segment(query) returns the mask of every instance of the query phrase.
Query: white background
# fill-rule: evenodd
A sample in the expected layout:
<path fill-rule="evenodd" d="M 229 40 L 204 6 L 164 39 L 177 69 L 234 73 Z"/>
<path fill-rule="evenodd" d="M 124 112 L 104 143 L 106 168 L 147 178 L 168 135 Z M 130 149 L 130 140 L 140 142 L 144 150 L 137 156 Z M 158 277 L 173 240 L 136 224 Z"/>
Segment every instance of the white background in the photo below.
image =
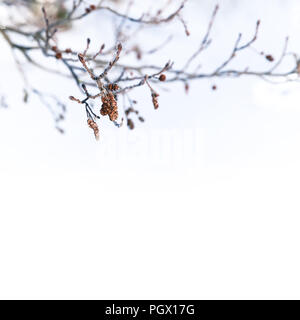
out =
<path fill-rule="evenodd" d="M 172 86 L 169 91 L 161 91 L 159 111 L 153 112 L 148 90 L 138 89 L 135 95 L 146 121 L 133 132 L 113 127 L 105 120 L 100 128 L 101 141 L 96 143 L 86 123 L 85 113 L 79 106 L 68 102 L 68 95 L 79 95 L 76 85 L 25 66 L 35 86 L 56 94 L 69 104 L 64 137 L 55 130 L 48 110 L 32 97 L 29 104 L 22 104 L 22 83 L 5 42 L 1 41 L 1 67 L 0 90 L 7 98 L 9 109 L 0 109 L 0 298 L 52 299 L 188 299 L 246 299 L 300 298 L 299 218 L 300 164 L 300 92 L 298 83 L 273 85 L 256 78 L 202 80 L 192 83 L 189 95 L 185 95 L 182 84 Z M 295 0 L 223 1 L 212 34 L 214 41 L 211 48 L 198 59 L 204 70 L 210 70 L 222 62 L 230 53 L 238 32 L 243 32 L 246 41 L 252 36 L 257 18 L 262 20 L 259 38 L 254 47 L 279 57 L 284 43 L 285 36 L 290 35 L 290 50 L 299 52 L 300 2 Z M 210 15 L 216 2 L 193 0 L 187 5 L 184 14 L 192 34 L 188 40 L 178 22 L 162 31 L 146 30 L 142 38 L 147 48 L 155 47 L 171 33 L 175 34 L 172 50 L 165 50 L 153 59 L 162 65 L 171 58 L 179 68 L 198 45 L 205 32 Z M 109 32 L 98 27 L 99 19 L 92 15 L 84 25 L 62 35 L 63 41 L 83 47 L 86 37 L 90 36 L 96 49 L 108 36 Z M 250 66 L 254 69 L 270 68 L 271 64 L 252 50 L 239 57 L 233 66 Z M 210 89 L 212 84 L 219 86 L 215 93 Z M 107 13 L 103 23 L 111 17 Z"/>

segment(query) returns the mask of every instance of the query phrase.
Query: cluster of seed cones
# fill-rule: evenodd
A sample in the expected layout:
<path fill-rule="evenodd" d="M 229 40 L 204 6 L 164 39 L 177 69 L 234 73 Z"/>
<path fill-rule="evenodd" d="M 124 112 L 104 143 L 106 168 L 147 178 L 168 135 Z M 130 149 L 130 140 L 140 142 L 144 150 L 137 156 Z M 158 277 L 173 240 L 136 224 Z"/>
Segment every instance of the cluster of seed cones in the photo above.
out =
<path fill-rule="evenodd" d="M 110 91 L 108 91 L 108 93 L 102 96 L 102 106 L 100 112 L 101 115 L 104 116 L 108 115 L 111 121 L 116 121 L 118 117 L 118 109 L 117 102 L 115 98 L 113 93 Z"/>

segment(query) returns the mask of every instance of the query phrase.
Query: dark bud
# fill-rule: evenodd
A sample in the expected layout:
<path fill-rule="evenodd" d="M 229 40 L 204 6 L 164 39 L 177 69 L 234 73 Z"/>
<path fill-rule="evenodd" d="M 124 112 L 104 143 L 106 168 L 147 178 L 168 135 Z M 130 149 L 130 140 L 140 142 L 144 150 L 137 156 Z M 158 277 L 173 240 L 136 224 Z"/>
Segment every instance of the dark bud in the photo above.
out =
<path fill-rule="evenodd" d="M 266 55 L 265 57 L 268 61 L 273 62 L 274 61 L 274 57 L 271 55 Z"/>
<path fill-rule="evenodd" d="M 132 130 L 134 129 L 134 124 L 132 120 L 130 119 L 128 119 L 127 121 L 127 125 L 131 131 Z"/>
<path fill-rule="evenodd" d="M 62 53 L 61 52 L 57 52 L 55 55 L 56 59 L 62 59 Z"/>
<path fill-rule="evenodd" d="M 159 81 L 163 81 L 162 82 L 166 80 L 166 75 L 165 74 L 161 74 L 159 77 Z"/>

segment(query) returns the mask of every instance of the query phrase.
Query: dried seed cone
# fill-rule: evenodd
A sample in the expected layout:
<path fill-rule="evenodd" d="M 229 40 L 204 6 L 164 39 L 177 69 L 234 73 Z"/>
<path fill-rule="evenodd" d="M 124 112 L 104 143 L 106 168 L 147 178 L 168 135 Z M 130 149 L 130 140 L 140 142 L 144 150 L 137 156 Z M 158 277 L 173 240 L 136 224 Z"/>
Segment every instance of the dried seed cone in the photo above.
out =
<path fill-rule="evenodd" d="M 103 104 L 101 109 L 100 110 L 100 114 L 103 116 L 105 116 L 109 114 L 108 105 Z"/>
<path fill-rule="evenodd" d="M 154 108 L 154 109 L 158 109 L 159 105 L 158 101 L 157 97 L 158 99 L 159 94 L 157 94 L 157 93 L 153 91 L 151 95 L 152 96 L 152 100 Z"/>
<path fill-rule="evenodd" d="M 111 121 L 116 121 L 118 118 L 118 111 L 115 110 L 109 114 L 109 117 Z"/>
<path fill-rule="evenodd" d="M 117 102 L 112 92 L 108 92 L 106 95 L 102 96 L 102 106 L 100 112 L 100 114 L 104 116 L 107 115 L 108 115 L 111 121 L 116 121 L 118 118 L 118 109 Z"/>
<path fill-rule="evenodd" d="M 88 119 L 87 122 L 88 126 L 94 131 L 94 133 L 96 140 L 99 140 L 99 129 L 97 123 L 91 119 Z"/>
<path fill-rule="evenodd" d="M 110 91 L 114 91 L 119 90 L 119 86 L 117 84 L 113 83 L 109 84 L 107 87 Z"/>

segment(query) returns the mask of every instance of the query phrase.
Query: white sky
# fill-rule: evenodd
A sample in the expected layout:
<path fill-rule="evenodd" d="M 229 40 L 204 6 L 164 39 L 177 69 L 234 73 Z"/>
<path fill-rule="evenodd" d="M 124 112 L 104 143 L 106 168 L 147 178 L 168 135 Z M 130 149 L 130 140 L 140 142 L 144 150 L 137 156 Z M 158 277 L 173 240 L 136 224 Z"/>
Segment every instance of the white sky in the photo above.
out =
<path fill-rule="evenodd" d="M 27 105 L 21 104 L 22 84 L 5 44 L 1 39 L 1 66 L 0 91 L 6 94 L 10 109 L 0 109 L 0 298 L 196 298 L 296 298 L 300 299 L 299 215 L 300 111 L 298 83 L 272 85 L 256 79 L 201 81 L 192 83 L 190 94 L 186 96 L 181 85 L 175 86 L 168 92 L 161 92 L 159 111 L 153 112 L 147 90 L 135 93 L 147 122 L 133 132 L 103 124 L 101 128 L 101 141 L 96 143 L 86 123 L 84 111 L 78 105 L 69 103 L 66 124 L 67 135 L 61 136 L 55 131 L 50 113 L 34 99 Z M 251 36 L 257 19 L 261 19 L 261 32 L 256 47 L 279 57 L 286 35 L 290 36 L 290 49 L 300 52 L 299 29 L 299 1 L 223 1 L 213 33 L 214 41 L 211 49 L 199 61 L 205 70 L 227 58 L 238 31 Z M 204 32 L 215 1 L 193 1 L 184 14 L 193 35 L 187 41 L 180 25 L 174 26 L 176 36 L 171 57 L 164 51 L 155 61 L 163 64 L 170 58 L 180 65 L 197 45 L 197 40 Z M 34 83 L 56 93 L 66 101 L 69 95 L 79 93 L 74 85 L 28 68 Z M 102 31 L 95 34 L 97 19 L 92 17 L 90 23 L 79 32 L 64 35 L 65 41 L 84 43 L 86 37 L 106 39 Z M 250 52 L 241 57 L 236 65 L 268 66 L 268 62 Z M 147 43 L 160 43 L 169 35 L 146 30 Z M 214 82 L 219 87 L 215 93 L 209 89 Z"/>

